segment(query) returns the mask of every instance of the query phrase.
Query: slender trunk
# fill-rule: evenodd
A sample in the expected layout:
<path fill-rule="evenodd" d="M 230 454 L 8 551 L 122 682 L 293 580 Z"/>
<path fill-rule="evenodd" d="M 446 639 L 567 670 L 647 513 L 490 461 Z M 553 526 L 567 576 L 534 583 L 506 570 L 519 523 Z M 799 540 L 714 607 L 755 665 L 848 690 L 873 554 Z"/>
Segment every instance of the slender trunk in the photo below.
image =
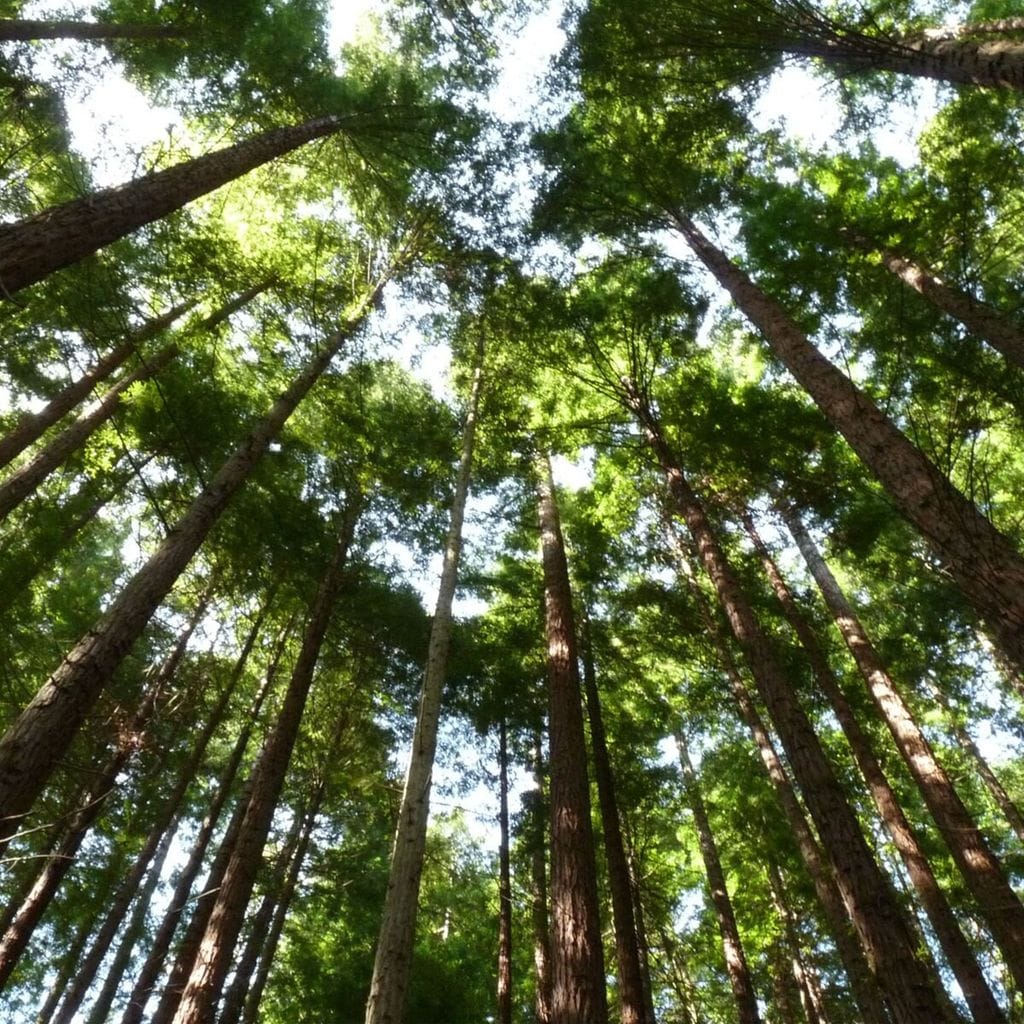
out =
<path fill-rule="evenodd" d="M 499 746 L 498 753 L 499 775 L 499 918 L 497 994 L 498 1024 L 512 1024 L 512 902 L 509 835 L 508 780 L 508 749 L 506 721 L 504 715 L 499 723 Z"/>
<path fill-rule="evenodd" d="M 959 745 L 972 760 L 986 787 L 1020 841 L 1024 843 L 1024 817 L 1002 784 L 940 689 L 933 683 L 927 682 L 928 693 L 941 705 L 946 713 L 948 722 Z"/>
<path fill-rule="evenodd" d="M 1024 989 L 1024 908 L 1008 883 L 998 862 L 917 724 L 856 615 L 806 529 L 792 510 L 779 503 L 780 510 L 866 683 L 874 701 L 914 779 L 982 915 L 1001 950 L 1018 986 Z"/>
<path fill-rule="evenodd" d="M 53 1013 L 66 985 L 75 973 L 79 959 L 91 935 L 93 922 L 90 915 L 78 927 L 74 939 L 64 951 L 60 963 L 60 967 L 46 998 L 35 1017 L 35 1024 L 51 1024 Z"/>
<path fill-rule="evenodd" d="M 772 940 L 769 953 L 772 965 L 771 981 L 778 1024 L 803 1024 L 800 1009 L 799 990 L 794 978 L 792 968 L 792 961 L 783 938 L 777 935 Z"/>
<path fill-rule="evenodd" d="M 358 493 L 347 495 L 348 506 L 342 515 L 337 544 L 310 611 L 301 647 L 277 721 L 259 755 L 251 776 L 251 793 L 190 974 L 173 1018 L 174 1024 L 207 1024 L 212 1020 L 242 923 L 302 720 L 320 652 L 340 589 L 362 499 Z"/>
<path fill-rule="evenodd" d="M 693 980 L 682 945 L 663 925 L 660 929 L 661 946 L 665 951 L 670 964 L 670 981 L 682 1013 L 683 1024 L 703 1024 L 698 989 Z"/>
<path fill-rule="evenodd" d="M 452 607 L 462 546 L 462 528 L 470 482 L 478 410 L 483 384 L 483 348 L 479 349 L 465 428 L 443 563 L 415 729 L 391 855 L 390 871 L 365 1018 L 366 1024 L 398 1024 L 402 1019 L 412 965 L 417 906 L 425 847 L 431 783 L 452 624 Z"/>
<path fill-rule="evenodd" d="M 170 345 L 147 360 L 136 370 L 121 379 L 93 407 L 55 437 L 28 462 L 6 478 L 0 486 L 0 521 L 6 517 L 37 489 L 40 484 L 73 453 L 79 450 L 98 428 L 112 418 L 119 409 L 124 392 L 135 383 L 152 378 L 180 352 L 176 345 Z"/>
<path fill-rule="evenodd" d="M 994 527 L 905 436 L 873 402 L 815 348 L 789 315 L 699 231 L 691 220 L 678 212 L 671 214 L 676 227 L 781 360 L 888 493 L 896 508 L 919 530 L 940 557 L 968 600 L 988 623 L 1008 659 L 1024 668 L 1024 559 L 1014 545 Z"/>
<path fill-rule="evenodd" d="M 277 274 L 271 274 L 237 295 L 234 299 L 227 302 L 201 321 L 196 327 L 201 330 L 208 331 L 226 321 L 236 312 L 242 309 L 254 299 L 277 284 L 279 280 Z"/>
<path fill-rule="evenodd" d="M 155 864 L 150 874 L 154 888 L 159 874 L 159 865 L 167 854 L 168 846 L 176 827 L 175 823 L 188 788 L 193 784 L 211 739 L 223 721 L 263 624 L 272 596 L 269 597 L 255 618 L 221 694 L 206 720 L 203 728 L 180 774 L 175 788 L 163 804 L 146 843 L 120 885 L 106 916 L 91 945 L 88 953 L 80 962 L 74 981 L 67 989 L 53 1024 L 71 1024 L 120 928 L 125 916 L 151 861 Z M 148 903 L 148 897 L 139 902 Z"/>
<path fill-rule="evenodd" d="M 640 882 L 635 853 L 627 827 L 623 832 L 626 842 L 627 866 L 632 904 L 634 910 L 637 942 L 640 960 L 645 1012 L 647 1021 L 655 1024 L 657 1017 L 654 1004 L 650 965 L 651 951 L 647 933 Z"/>
<path fill-rule="evenodd" d="M 606 855 L 606 866 L 612 906 L 618 970 L 620 1013 L 622 1024 L 655 1024 L 646 1020 L 642 976 L 634 910 L 615 788 L 597 684 L 589 615 L 584 611 L 582 618 L 581 648 L 583 671 L 583 685 L 590 730 L 595 780 L 597 787 Z"/>
<path fill-rule="evenodd" d="M 683 729 L 678 726 L 675 736 L 687 799 L 693 814 L 710 893 L 721 936 L 727 973 L 729 978 L 740 1024 L 759 1024 L 760 1018 L 753 983 L 750 975 L 717 846 L 689 753 Z"/>
<path fill-rule="evenodd" d="M 240 444 L 151 557 L 115 599 L 104 617 L 80 640 L 0 741 L 0 835 L 9 835 L 32 804 L 110 678 L 233 497 L 249 477 L 272 440 L 348 338 L 353 334 L 381 293 L 385 282 L 381 280 L 366 298 L 351 321 L 324 344 L 302 372 Z"/>
<path fill-rule="evenodd" d="M 919 959 L 901 911 L 866 842 L 859 825 L 812 726 L 791 687 L 783 669 L 715 535 L 701 503 L 691 489 L 664 438 L 647 401 L 630 384 L 628 398 L 665 473 L 668 489 L 691 533 L 706 572 L 713 585 L 778 733 L 829 859 L 849 915 L 863 943 L 870 965 L 900 1024 L 933 1024 L 944 1019 L 938 998 Z"/>
<path fill-rule="evenodd" d="M 828 700 L 846 737 L 882 820 L 906 868 L 911 881 L 977 1024 L 996 1024 L 1005 1018 L 991 990 L 919 843 L 917 837 L 872 749 L 871 744 L 845 696 L 812 627 L 802 612 L 749 515 L 744 513 L 743 522 L 787 619 L 799 638 L 815 676 L 818 688 Z"/>
<path fill-rule="evenodd" d="M 262 684 L 252 702 L 230 754 L 218 777 L 207 812 L 193 841 L 189 857 L 180 871 L 161 923 L 151 941 L 149 953 L 138 975 L 121 1019 L 121 1024 L 140 1024 L 148 1001 L 166 960 L 171 943 L 195 880 L 199 873 L 219 818 L 229 796 L 236 776 L 264 702 L 273 684 L 280 661 L 284 654 L 292 622 L 282 632 Z M 194 921 L 209 904 L 209 895 L 215 884 L 204 887 L 193 914 Z M 87 1024 L 108 1024 L 105 1014 L 98 1019 L 90 1018 Z M 179 987 L 191 966 L 190 960 L 180 973 Z M 171 991 L 176 976 L 173 970 L 164 994 Z"/>
<path fill-rule="evenodd" d="M 66 387 L 37 412 L 23 412 L 12 428 L 0 441 L 0 468 L 4 467 L 87 397 L 96 386 L 108 378 L 128 360 L 141 343 L 160 333 L 197 304 L 197 298 L 176 305 L 160 316 L 145 323 L 95 364 L 92 368 Z"/>
<path fill-rule="evenodd" d="M 186 29 L 171 25 L 116 23 L 104 23 L 61 20 L 0 19 L 0 41 L 24 41 L 66 39 L 81 40 L 153 40 L 185 37 L 188 33 Z"/>
<path fill-rule="evenodd" d="M 553 968 L 551 1024 L 608 1024 L 602 940 L 598 911 L 597 878 L 575 632 L 568 569 L 551 474 L 550 460 L 540 457 L 537 467 L 538 516 L 540 525 L 545 596 L 549 698 L 550 789 L 552 850 L 551 857 L 552 964 Z"/>
<path fill-rule="evenodd" d="M 200 603 L 163 664 L 153 673 L 147 694 L 130 721 L 121 732 L 116 748 L 90 786 L 58 847 L 47 859 L 32 888 L 0 941 L 0 990 L 4 987 L 43 915 L 55 896 L 62 881 L 75 862 L 78 851 L 87 834 L 102 812 L 120 774 L 143 743 L 158 702 L 184 656 L 189 641 L 205 612 L 208 603 L 205 598 Z"/>
<path fill-rule="evenodd" d="M 533 940 L 535 984 L 534 1012 L 536 1024 L 550 1024 L 552 986 L 550 932 L 548 910 L 548 896 L 546 807 L 541 739 L 538 733 L 534 741 L 534 773 L 536 789 L 523 795 L 528 833 L 531 870 L 531 919 Z"/>
<path fill-rule="evenodd" d="M 255 168 L 288 153 L 312 141 L 340 132 L 351 117 L 328 116 L 291 126 L 272 129 L 234 145 L 146 175 L 122 185 L 105 189 L 48 209 L 22 221 L 0 227 L 0 293 L 8 296 L 91 254 L 110 243 L 178 209 Z"/>
<path fill-rule="evenodd" d="M 862 1019 L 883 1022 L 889 1019 L 875 978 L 865 958 L 863 944 L 855 934 L 833 874 L 813 834 L 788 774 L 776 750 L 769 732 L 752 699 L 733 656 L 698 584 L 687 558 L 670 529 L 669 538 L 676 548 L 677 561 L 695 599 L 702 622 L 710 637 L 722 668 L 730 682 L 731 691 L 740 715 L 750 732 L 766 774 L 779 802 L 825 916 Z"/>

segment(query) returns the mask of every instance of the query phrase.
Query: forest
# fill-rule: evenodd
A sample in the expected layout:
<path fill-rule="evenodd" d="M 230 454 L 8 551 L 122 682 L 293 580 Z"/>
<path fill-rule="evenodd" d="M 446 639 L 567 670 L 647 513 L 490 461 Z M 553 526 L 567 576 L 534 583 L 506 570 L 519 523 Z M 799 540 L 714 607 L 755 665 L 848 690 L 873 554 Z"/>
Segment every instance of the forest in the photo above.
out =
<path fill-rule="evenodd" d="M 0 1021 L 38 1024 L 1024 1024 L 1024 232 L 1024 11 L 1010 0 L 378 0 L 360 14 L 343 0 L 0 0 Z"/>

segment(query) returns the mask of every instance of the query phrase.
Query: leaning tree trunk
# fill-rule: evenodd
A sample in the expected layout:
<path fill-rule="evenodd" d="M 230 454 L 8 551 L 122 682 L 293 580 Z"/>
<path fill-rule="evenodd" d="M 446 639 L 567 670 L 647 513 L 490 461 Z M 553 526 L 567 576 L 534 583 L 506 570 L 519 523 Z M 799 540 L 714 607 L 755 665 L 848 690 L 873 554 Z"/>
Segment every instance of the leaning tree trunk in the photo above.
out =
<path fill-rule="evenodd" d="M 911 881 L 977 1024 L 997 1024 L 1005 1018 L 980 968 L 973 950 L 967 941 L 908 820 L 875 755 L 870 742 L 840 686 L 813 629 L 801 610 L 775 562 L 760 536 L 749 514 L 743 513 L 743 524 L 760 558 L 773 589 L 807 656 L 819 689 L 829 702 L 841 726 L 883 822 L 906 868 Z"/>
<path fill-rule="evenodd" d="M 828 857 L 852 922 L 860 936 L 870 964 L 900 1024 L 933 1024 L 944 1019 L 938 998 L 917 955 L 915 945 L 892 892 L 866 844 L 859 825 L 812 726 L 796 698 L 785 673 L 717 539 L 703 507 L 683 475 L 645 398 L 628 382 L 627 399 L 664 471 L 669 492 L 686 522 L 706 571 L 713 585 L 778 733 Z"/>
<path fill-rule="evenodd" d="M 386 282 L 383 278 L 363 301 L 351 322 L 320 346 L 319 351 L 232 454 L 150 558 L 118 595 L 103 618 L 82 638 L 0 741 L 0 836 L 9 836 L 29 809 L 114 672 L 238 490 L 242 487 L 281 428 L 376 302 Z"/>
<path fill-rule="evenodd" d="M 687 800 L 693 814 L 712 903 L 714 907 L 722 942 L 726 969 L 730 982 L 740 1024 L 759 1024 L 760 1018 L 755 991 L 742 944 L 717 845 L 692 763 L 682 728 L 677 727 L 675 736 Z"/>
<path fill-rule="evenodd" d="M 870 398 L 828 360 L 813 345 L 785 310 L 765 293 L 685 216 L 675 210 L 670 214 L 677 229 L 747 317 L 758 328 L 767 343 L 885 489 L 897 509 L 919 530 L 938 554 L 968 600 L 987 621 L 1007 658 L 1024 668 L 1024 557 L 894 424 Z"/>
<path fill-rule="evenodd" d="M 60 966 L 46 999 L 39 1009 L 35 1019 L 35 1024 L 51 1024 L 54 1011 L 65 987 L 75 973 L 80 957 L 88 942 L 94 921 L 89 915 L 79 926 L 72 941 L 65 949 L 61 958 Z"/>
<path fill-rule="evenodd" d="M 126 23 L 106 23 L 60 20 L 0 19 L 0 41 L 24 41 L 66 39 L 83 41 L 90 40 L 149 40 L 181 38 L 189 34 L 185 28 L 169 25 Z"/>
<path fill-rule="evenodd" d="M 955 861 L 1019 988 L 1024 988 L 1024 908 L 1007 881 L 1001 865 L 937 759 L 855 613 L 800 519 L 791 508 L 780 502 L 778 506 L 867 685 L 876 706 L 918 786 L 924 800 Z"/>
<path fill-rule="evenodd" d="M 540 526 L 545 596 L 549 698 L 551 837 L 552 995 L 550 1024 L 608 1024 L 602 941 L 598 910 L 597 878 L 575 632 L 567 562 L 548 458 L 539 458 L 537 468 L 538 517 Z"/>
<path fill-rule="evenodd" d="M 590 729 L 595 780 L 597 788 L 606 856 L 606 865 L 612 908 L 619 981 L 619 1003 L 622 1024 L 654 1024 L 653 1020 L 647 1022 L 636 922 L 614 781 L 604 726 L 596 675 L 589 615 L 584 611 L 582 617 L 581 649 L 583 670 L 583 686 Z"/>
<path fill-rule="evenodd" d="M 391 855 L 391 865 L 365 1018 L 366 1024 L 397 1024 L 402 1018 L 411 971 L 417 907 L 424 856 L 432 774 L 436 750 L 441 701 L 451 636 L 452 610 L 462 545 L 462 529 L 470 482 L 478 410 L 483 384 L 483 349 L 478 352 L 452 508 L 415 729 Z"/>
<path fill-rule="evenodd" d="M 41 483 L 70 456 L 84 446 L 94 432 L 114 416 L 120 407 L 123 393 L 134 384 L 152 378 L 179 354 L 177 345 L 169 345 L 147 360 L 136 370 L 124 377 L 104 394 L 93 409 L 83 414 L 45 446 L 36 456 L 4 480 L 0 487 L 0 522 L 5 518 L 38 488 Z"/>
<path fill-rule="evenodd" d="M 146 225 L 165 216 L 251 170 L 311 142 L 343 130 L 352 117 L 328 116 L 291 126 L 272 129 L 237 144 L 149 174 L 119 186 L 102 190 L 48 209 L 22 221 L 0 227 L 0 295 L 9 296 Z"/>
<path fill-rule="evenodd" d="M 23 412 L 12 428 L 0 441 L 0 468 L 7 465 L 89 395 L 95 386 L 107 379 L 129 359 L 141 343 L 160 333 L 197 304 L 198 299 L 191 299 L 177 305 L 158 317 L 147 322 L 133 332 L 120 344 L 103 357 L 88 371 L 57 394 L 38 412 Z"/>
<path fill-rule="evenodd" d="M 348 494 L 346 508 L 341 517 L 338 540 L 310 611 L 303 640 L 277 720 L 259 755 L 251 777 L 250 796 L 191 971 L 172 1021 L 176 1024 L 208 1024 L 212 1021 L 241 927 L 300 727 L 321 649 L 341 585 L 361 503 L 361 494 Z"/>
<path fill-rule="evenodd" d="M 499 747 L 498 751 L 499 783 L 499 880 L 498 888 L 499 916 L 497 1001 L 497 1024 L 512 1024 L 512 899 L 509 832 L 508 782 L 508 746 L 507 725 L 504 714 L 499 723 Z"/>

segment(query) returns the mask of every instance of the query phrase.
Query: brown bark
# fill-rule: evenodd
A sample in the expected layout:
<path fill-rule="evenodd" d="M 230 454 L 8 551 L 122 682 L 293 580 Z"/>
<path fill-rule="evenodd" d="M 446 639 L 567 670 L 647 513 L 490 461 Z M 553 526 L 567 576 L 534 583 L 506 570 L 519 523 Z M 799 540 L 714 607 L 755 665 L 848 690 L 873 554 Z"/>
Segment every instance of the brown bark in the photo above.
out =
<path fill-rule="evenodd" d="M 260 753 L 251 776 L 251 793 L 193 965 L 173 1019 L 174 1024 L 209 1024 L 213 1017 L 244 917 L 300 727 L 319 656 L 341 586 L 362 498 L 357 493 L 347 495 L 347 507 L 342 515 L 337 543 L 309 614 L 301 646 L 277 720 Z"/>
<path fill-rule="evenodd" d="M 236 492 L 244 485 L 272 440 L 368 312 L 383 289 L 386 280 L 380 280 L 348 324 L 320 346 L 319 351 L 231 455 L 151 557 L 117 596 L 104 617 L 80 640 L 3 737 L 0 743 L 0 835 L 10 833 L 30 807 L 106 684 Z"/>
<path fill-rule="evenodd" d="M 193 200 L 250 171 L 312 141 L 340 132 L 351 118 L 330 115 L 297 125 L 272 129 L 234 145 L 146 175 L 122 185 L 97 191 L 84 197 L 48 209 L 17 223 L 0 226 L 0 294 L 8 296 L 91 254 L 110 243 L 182 207 Z"/>
<path fill-rule="evenodd" d="M 898 511 L 918 529 L 942 560 L 966 597 L 989 625 L 1008 660 L 1024 667 L 1024 557 L 896 426 L 871 399 L 820 353 L 783 308 L 767 295 L 684 215 L 675 210 L 670 214 L 677 229 L 785 365 L 884 488 Z"/>
<path fill-rule="evenodd" d="M 498 753 L 499 775 L 499 885 L 498 889 L 499 907 L 498 965 L 497 995 L 498 1024 L 512 1024 L 512 899 L 511 882 L 508 799 L 508 754 L 507 725 L 503 716 L 499 724 L 499 748 Z"/>
<path fill-rule="evenodd" d="M 66 39 L 81 40 L 148 40 L 182 38 L 188 34 L 184 28 L 168 25 L 119 23 L 105 23 L 62 20 L 0 19 L 0 41 L 24 41 Z"/>
<path fill-rule="evenodd" d="M 775 654 L 720 545 L 702 505 L 684 477 L 645 399 L 629 384 L 627 397 L 665 474 L 669 492 L 687 524 L 708 577 L 712 583 L 778 733 L 833 870 L 848 913 L 860 938 L 870 965 L 899 1023 L 933 1024 L 944 1019 L 938 999 L 917 956 L 915 946 L 892 891 L 869 850 L 855 816 L 808 719 L 797 699 Z"/>
<path fill-rule="evenodd" d="M 743 522 L 785 615 L 806 653 L 819 689 L 829 702 L 846 737 L 882 820 L 906 868 L 911 881 L 977 1024 L 998 1024 L 1004 1017 L 968 943 L 919 843 L 917 837 L 875 755 L 870 742 L 845 696 L 812 627 L 804 615 L 761 538 L 749 514 L 743 514 Z"/>
<path fill-rule="evenodd" d="M 653 1020 L 647 1022 L 635 915 L 614 781 L 597 684 L 589 616 L 584 610 L 582 618 L 581 648 L 583 671 L 583 686 L 590 729 L 594 774 L 597 787 L 606 857 L 606 865 L 612 908 L 619 982 L 619 1004 L 622 1024 L 654 1024 Z"/>
<path fill-rule="evenodd" d="M 760 1019 L 755 992 L 743 948 L 717 845 L 689 753 L 682 727 L 676 727 L 675 736 L 687 799 L 693 814 L 710 894 L 721 936 L 726 967 L 740 1024 L 759 1024 Z"/>
<path fill-rule="evenodd" d="M 425 849 L 431 785 L 452 624 L 452 608 L 462 547 L 462 529 L 470 483 L 477 417 L 483 385 L 483 349 L 478 352 L 458 471 L 440 580 L 416 722 L 392 850 L 388 884 L 365 1018 L 366 1024 L 399 1024 L 402 1018 L 411 971 L 420 883 Z"/>
<path fill-rule="evenodd" d="M 80 957 L 90 937 L 93 921 L 88 916 L 79 926 L 72 941 L 63 952 L 59 969 L 45 1001 L 40 1007 L 35 1019 L 35 1024 L 50 1024 L 54 1010 L 64 990 L 64 986 L 69 982 L 74 973 Z"/>
<path fill-rule="evenodd" d="M 998 858 L 994 855 L 924 736 L 855 613 L 810 536 L 793 510 L 780 504 L 780 510 L 867 685 L 876 706 L 918 786 L 924 800 L 1019 987 L 1024 988 L 1024 909 L 1007 881 Z"/>
<path fill-rule="evenodd" d="M 160 333 L 196 305 L 198 300 L 193 299 L 179 304 L 158 317 L 149 321 L 133 332 L 120 344 L 103 357 L 88 371 L 71 383 L 49 401 L 45 407 L 37 412 L 23 412 L 12 428 L 0 441 L 0 468 L 4 467 L 87 397 L 96 386 L 108 378 L 128 360 L 142 342 Z"/>
<path fill-rule="evenodd" d="M 552 993 L 551 1024 L 608 1024 L 602 942 L 599 918 L 596 867 L 575 632 L 567 563 L 548 458 L 539 458 L 537 468 L 537 490 L 544 579 L 549 697 L 551 836 Z"/>
<path fill-rule="evenodd" d="M 527 822 L 531 872 L 531 919 L 533 939 L 535 986 L 534 1013 L 536 1024 L 551 1024 L 551 993 L 552 987 L 550 933 L 548 911 L 548 871 L 547 873 L 544 775 L 542 767 L 542 746 L 539 733 L 534 740 L 533 767 L 536 789 L 523 794 L 523 799 Z"/>
<path fill-rule="evenodd" d="M 650 966 L 650 945 L 647 933 L 637 860 L 627 824 L 628 819 L 624 819 L 623 835 L 626 842 L 627 860 L 630 890 L 634 911 L 637 941 L 641 968 L 641 976 L 646 1019 L 653 1024 L 657 1019 L 654 1003 Z"/>

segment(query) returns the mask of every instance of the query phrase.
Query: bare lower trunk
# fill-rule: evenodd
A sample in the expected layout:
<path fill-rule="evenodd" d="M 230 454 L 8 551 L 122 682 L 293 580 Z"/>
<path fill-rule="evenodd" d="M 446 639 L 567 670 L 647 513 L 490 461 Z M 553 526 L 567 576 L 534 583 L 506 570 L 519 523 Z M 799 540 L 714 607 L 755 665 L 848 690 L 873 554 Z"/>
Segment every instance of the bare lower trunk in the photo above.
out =
<path fill-rule="evenodd" d="M 842 728 L 884 824 L 907 869 L 908 874 L 977 1024 L 997 1024 L 1004 1018 L 970 947 L 918 841 L 917 837 L 872 749 L 869 738 L 861 727 L 834 674 L 812 628 L 798 606 L 794 597 L 758 533 L 750 516 L 744 515 L 744 526 L 761 559 L 774 591 L 809 660 L 819 689 L 829 702 Z"/>
<path fill-rule="evenodd" d="M 743 948 L 731 900 L 727 888 L 718 849 L 690 757 L 682 727 L 676 729 L 675 735 L 688 803 L 693 814 L 710 893 L 721 936 L 726 967 L 740 1024 L 759 1024 L 760 1020 L 756 996 Z"/>
<path fill-rule="evenodd" d="M 58 971 L 46 999 L 36 1015 L 35 1024 L 51 1024 L 54 1011 L 65 987 L 75 973 L 79 959 L 90 937 L 93 922 L 91 918 L 87 918 L 78 927 L 74 939 L 64 951 Z"/>
<path fill-rule="evenodd" d="M 871 641 L 806 529 L 793 510 L 779 506 L 784 518 L 867 685 L 873 699 L 915 781 L 961 873 L 1020 988 L 1024 988 L 1024 909 L 1007 881 L 998 858 L 994 855 L 913 717 Z"/>
<path fill-rule="evenodd" d="M 551 1024 L 551 956 L 548 908 L 548 887 L 545 798 L 541 737 L 537 734 L 534 743 L 533 767 L 536 789 L 523 795 L 531 865 L 531 919 L 533 938 L 535 989 L 534 1012 L 536 1024 Z"/>
<path fill-rule="evenodd" d="M 81 21 L 61 20 L 0 19 L 0 41 L 26 41 L 64 39 L 81 40 L 148 40 L 180 38 L 188 34 L 185 29 L 171 25 L 85 22 Z"/>
<path fill-rule="evenodd" d="M 75 646 L 0 741 L 0 835 L 9 835 L 28 811 L 112 675 L 236 493 L 248 479 L 274 437 L 372 307 L 385 285 L 383 279 L 364 300 L 351 322 L 321 346 L 319 352 L 227 460 L 157 550 L 118 595 L 103 618 Z"/>
<path fill-rule="evenodd" d="M 411 970 L 419 892 L 425 847 L 432 775 L 451 632 L 452 609 L 462 545 L 462 528 L 470 481 L 477 416 L 483 382 L 482 349 L 478 353 L 463 442 L 440 581 L 416 723 L 391 856 L 390 871 L 365 1018 L 366 1024 L 398 1024 L 402 1019 Z"/>
<path fill-rule="evenodd" d="M 898 510 L 917 528 L 943 561 L 965 596 L 988 623 L 1008 660 L 1024 668 L 1024 559 L 1014 545 L 992 525 L 906 437 L 868 395 L 821 355 L 785 310 L 768 296 L 686 217 L 677 211 L 671 214 L 675 226 L 749 320 L 757 326 L 766 342 L 881 484 Z"/>
<path fill-rule="evenodd" d="M 509 833 L 508 782 L 508 756 L 507 725 L 503 716 L 499 724 L 499 883 L 498 891 L 499 907 L 498 964 L 497 996 L 498 1024 L 512 1024 L 512 901 Z"/>

